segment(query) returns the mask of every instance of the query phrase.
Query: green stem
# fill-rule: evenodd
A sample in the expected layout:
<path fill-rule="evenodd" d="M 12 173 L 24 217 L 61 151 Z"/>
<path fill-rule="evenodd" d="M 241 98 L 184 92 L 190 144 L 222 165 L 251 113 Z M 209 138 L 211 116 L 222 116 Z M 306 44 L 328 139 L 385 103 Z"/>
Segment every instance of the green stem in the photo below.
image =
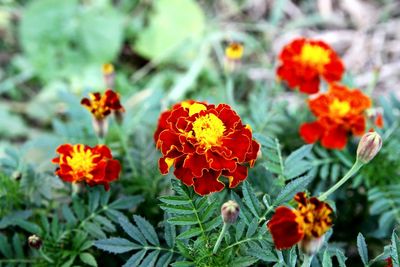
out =
<path fill-rule="evenodd" d="M 129 152 L 128 147 L 128 141 L 127 141 L 125 133 L 124 133 L 122 128 L 118 123 L 117 126 L 118 132 L 120 139 L 121 143 L 124 154 L 126 157 L 130 166 L 134 177 L 136 177 L 138 174 L 134 161 Z"/>
<path fill-rule="evenodd" d="M 215 254 L 217 252 L 221 242 L 229 226 L 230 225 L 224 222 L 222 229 L 218 238 L 216 242 L 213 250 L 213 254 Z"/>
<path fill-rule="evenodd" d="M 235 106 L 234 93 L 234 85 L 232 77 L 230 74 L 227 74 L 226 77 L 226 95 L 228 104 L 232 106 Z"/>
<path fill-rule="evenodd" d="M 311 263 L 313 258 L 312 254 L 311 256 L 307 254 L 304 254 L 304 260 L 301 266 L 302 267 L 310 267 L 311 265 Z"/>
<path fill-rule="evenodd" d="M 351 169 L 333 186 L 327 191 L 318 197 L 320 201 L 322 201 L 326 200 L 328 196 L 334 192 L 340 187 L 349 179 L 355 174 L 359 171 L 359 169 L 365 164 L 361 162 L 360 162 L 357 160 L 356 160 Z"/>
<path fill-rule="evenodd" d="M 34 259 L 33 259 L 0 259 L 0 264 L 3 263 L 33 263 L 38 261 Z"/>

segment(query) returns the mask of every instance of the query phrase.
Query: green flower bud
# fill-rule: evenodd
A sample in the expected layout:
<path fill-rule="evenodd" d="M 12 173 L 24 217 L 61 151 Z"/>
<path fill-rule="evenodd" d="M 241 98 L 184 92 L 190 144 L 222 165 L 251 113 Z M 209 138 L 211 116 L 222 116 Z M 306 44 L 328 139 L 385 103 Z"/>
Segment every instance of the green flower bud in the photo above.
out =
<path fill-rule="evenodd" d="M 224 222 L 224 223 L 228 224 L 232 224 L 235 223 L 239 215 L 240 211 L 239 205 L 234 201 L 230 200 L 226 202 L 221 206 L 221 215 Z"/>
<path fill-rule="evenodd" d="M 368 132 L 362 136 L 357 149 L 357 160 L 362 163 L 366 164 L 367 163 L 374 158 L 381 148 L 382 146 L 382 140 L 379 134 L 375 132 Z"/>

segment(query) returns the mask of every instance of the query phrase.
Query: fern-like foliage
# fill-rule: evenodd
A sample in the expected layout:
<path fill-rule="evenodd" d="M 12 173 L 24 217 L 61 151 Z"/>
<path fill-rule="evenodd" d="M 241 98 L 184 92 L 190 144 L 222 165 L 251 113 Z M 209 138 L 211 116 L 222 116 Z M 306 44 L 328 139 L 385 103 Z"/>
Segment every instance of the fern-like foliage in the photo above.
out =
<path fill-rule="evenodd" d="M 400 223 L 400 185 L 390 185 L 377 188 L 370 189 L 368 193 L 368 199 L 372 204 L 370 207 L 370 215 L 379 215 L 379 220 L 378 222 L 379 226 L 375 233 L 373 233 L 376 237 L 381 237 L 389 235 L 393 228 L 396 223 Z"/>
<path fill-rule="evenodd" d="M 169 225 L 165 225 L 165 237 L 166 245 L 161 247 L 159 238 L 153 226 L 146 220 L 140 216 L 134 215 L 133 217 L 135 224 L 133 224 L 124 216 L 119 216 L 119 223 L 125 233 L 129 236 L 131 240 L 120 237 L 114 237 L 106 239 L 102 239 L 95 241 L 94 245 L 100 249 L 110 253 L 119 254 L 131 251 L 135 251 L 133 255 L 132 254 L 123 266 L 125 267 L 134 266 L 148 267 L 146 266 L 169 266 L 170 263 L 175 252 L 173 247 L 175 243 L 175 230 L 173 226 Z"/>

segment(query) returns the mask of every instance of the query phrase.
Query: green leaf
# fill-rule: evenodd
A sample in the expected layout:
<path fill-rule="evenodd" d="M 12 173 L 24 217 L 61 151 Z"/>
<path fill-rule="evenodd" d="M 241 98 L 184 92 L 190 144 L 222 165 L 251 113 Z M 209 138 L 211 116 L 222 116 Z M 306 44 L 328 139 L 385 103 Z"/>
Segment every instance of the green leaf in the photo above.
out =
<path fill-rule="evenodd" d="M 243 257 L 236 257 L 234 261 L 231 266 L 244 267 L 250 266 L 254 266 L 254 265 L 258 260 L 257 258 L 250 256 L 245 256 Z"/>
<path fill-rule="evenodd" d="M 392 266 L 400 266 L 400 242 L 399 238 L 395 232 L 393 232 L 391 240 L 390 253 L 394 265 Z"/>
<path fill-rule="evenodd" d="M 304 190 L 309 183 L 311 182 L 312 178 L 310 175 L 306 175 L 292 181 L 285 186 L 274 201 L 274 206 L 277 206 L 284 202 L 288 201 L 293 198 L 296 193 Z"/>
<path fill-rule="evenodd" d="M 200 39 L 205 26 L 205 18 L 201 8 L 194 0 L 159 0 L 154 2 L 154 12 L 149 19 L 150 24 L 147 28 L 140 32 L 134 48 L 141 55 L 150 59 L 164 62 L 169 59 L 177 62 L 176 58 L 181 58 L 185 55 L 182 53 L 183 47 L 187 50 L 191 48 L 188 44 L 192 41 L 196 41 Z M 195 55 L 196 51 L 192 48 L 190 52 Z M 174 57 L 170 56 L 174 53 Z"/>
<path fill-rule="evenodd" d="M 122 267 L 128 267 L 135 266 L 139 266 L 139 264 L 144 257 L 147 251 L 145 250 L 141 250 L 132 255 L 128 260 Z"/>
<path fill-rule="evenodd" d="M 146 220 L 140 216 L 136 215 L 133 216 L 133 217 L 139 229 L 143 234 L 144 236 L 151 244 L 156 245 L 160 245 L 160 243 L 156 232 L 153 226 Z"/>
<path fill-rule="evenodd" d="M 82 261 L 83 262 L 91 266 L 93 266 L 97 267 L 97 263 L 95 258 L 94 257 L 94 256 L 89 253 L 81 253 L 79 256 Z"/>
<path fill-rule="evenodd" d="M 159 200 L 164 203 L 172 205 L 183 205 L 190 204 L 191 201 L 186 197 L 182 196 L 168 196 L 164 197 L 160 197 Z"/>
<path fill-rule="evenodd" d="M 99 187 L 94 187 L 96 188 L 91 188 L 89 192 L 88 207 L 89 205 L 89 212 L 92 213 L 96 210 L 99 205 L 100 195 L 100 191 L 98 190 L 102 190 L 104 189 L 99 189 Z"/>
<path fill-rule="evenodd" d="M 195 227 L 190 229 L 186 231 L 185 231 L 177 236 L 178 239 L 188 239 L 192 237 L 200 235 L 202 233 L 202 229 L 198 228 L 199 227 Z"/>
<path fill-rule="evenodd" d="M 261 205 L 261 204 L 257 198 L 252 187 L 251 186 L 248 181 L 246 181 L 243 183 L 242 190 L 245 204 L 249 207 L 250 211 L 258 218 L 259 218 L 261 211 L 260 209 Z"/>
<path fill-rule="evenodd" d="M 120 210 L 123 209 L 129 209 L 134 208 L 138 205 L 144 201 L 144 200 L 143 196 L 139 195 L 135 196 L 133 196 L 120 198 L 113 202 L 109 205 L 109 208 L 114 209 Z"/>
<path fill-rule="evenodd" d="M 13 236 L 12 241 L 14 250 L 17 257 L 22 259 L 23 257 L 24 259 L 23 245 L 19 236 L 18 233 L 15 233 Z"/>
<path fill-rule="evenodd" d="M 173 254 L 171 253 L 163 253 L 165 254 L 161 256 L 158 260 L 156 264 L 156 267 L 168 267 L 171 260 L 172 260 Z"/>
<path fill-rule="evenodd" d="M 160 251 L 159 250 L 155 250 L 147 255 L 146 258 L 144 258 L 142 262 L 139 266 L 140 267 L 145 267 L 154 266 L 156 261 L 157 261 L 158 256 L 160 253 Z"/>
<path fill-rule="evenodd" d="M 94 246 L 100 249 L 111 253 L 118 254 L 127 252 L 132 250 L 141 249 L 142 247 L 128 240 L 123 238 L 113 237 L 113 238 L 97 240 L 94 242 Z"/>
<path fill-rule="evenodd" d="M 12 250 L 10 245 L 6 237 L 6 236 L 1 233 L 0 234 L 0 252 L 7 258 L 12 258 Z"/>
<path fill-rule="evenodd" d="M 169 216 L 166 212 L 164 215 L 164 237 L 166 242 L 169 247 L 174 247 L 175 243 L 176 234 L 176 230 L 175 226 L 167 222 L 167 219 L 170 218 L 170 214 Z"/>
<path fill-rule="evenodd" d="M 145 245 L 147 244 L 146 240 L 144 236 L 139 230 L 137 227 L 130 223 L 128 219 L 124 216 L 120 216 L 119 218 L 119 222 L 124 231 L 133 239 L 143 245 Z"/>
<path fill-rule="evenodd" d="M 88 233 L 94 237 L 101 239 L 105 238 L 106 236 L 106 235 L 102 230 L 99 225 L 89 222 L 85 222 L 85 225 L 84 223 L 83 227 Z"/>
<path fill-rule="evenodd" d="M 324 254 L 323 255 L 322 266 L 327 267 L 332 267 L 332 262 L 330 254 L 328 250 L 325 250 Z"/>
<path fill-rule="evenodd" d="M 338 261 L 340 267 L 346 267 L 345 261 L 347 260 L 346 256 L 344 254 L 341 250 L 337 249 L 336 248 L 335 253 L 336 257 Z"/>
<path fill-rule="evenodd" d="M 296 150 L 291 153 L 286 159 L 284 164 L 285 166 L 285 168 L 291 167 L 295 165 L 300 161 L 306 156 L 309 155 L 313 147 L 313 145 L 303 145 L 303 146 Z"/>
<path fill-rule="evenodd" d="M 33 234 L 36 234 L 40 236 L 42 232 L 42 229 L 37 225 L 28 221 L 18 220 L 16 221 L 16 225 L 17 225 L 27 231 Z"/>
<path fill-rule="evenodd" d="M 168 222 L 175 225 L 193 225 L 198 223 L 197 219 L 192 216 L 177 216 L 168 219 Z"/>
<path fill-rule="evenodd" d="M 358 252 L 364 265 L 364 266 L 368 266 L 368 252 L 367 245 L 364 237 L 360 232 L 357 237 L 357 244 Z"/>
<path fill-rule="evenodd" d="M 77 220 L 71 209 L 66 205 L 63 205 L 62 208 L 62 213 L 64 218 L 70 226 L 71 225 L 75 225 L 77 221 Z"/>
<path fill-rule="evenodd" d="M 174 206 L 170 205 L 160 204 L 160 208 L 170 213 L 183 214 L 193 214 L 193 209 L 191 207 L 179 206 Z"/>

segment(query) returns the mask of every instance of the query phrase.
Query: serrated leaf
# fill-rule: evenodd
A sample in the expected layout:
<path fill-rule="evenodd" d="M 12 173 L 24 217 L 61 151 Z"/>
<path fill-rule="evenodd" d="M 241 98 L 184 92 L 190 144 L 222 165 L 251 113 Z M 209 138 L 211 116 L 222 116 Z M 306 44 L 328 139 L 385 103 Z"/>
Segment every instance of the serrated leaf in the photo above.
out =
<path fill-rule="evenodd" d="M 328 250 L 325 250 L 324 254 L 323 255 L 322 266 L 327 267 L 332 267 L 332 262 L 330 254 Z"/>
<path fill-rule="evenodd" d="M 248 181 L 246 181 L 243 183 L 242 190 L 243 194 L 245 203 L 249 208 L 252 213 L 258 218 L 259 218 L 259 214 L 261 213 L 260 206 L 261 208 L 261 204 L 257 198 L 252 187 L 251 186 Z"/>
<path fill-rule="evenodd" d="M 269 171 L 276 174 L 283 174 L 282 171 L 282 169 L 280 165 L 279 164 L 268 161 L 263 164 L 262 165 Z"/>
<path fill-rule="evenodd" d="M 211 221 L 206 223 L 205 225 L 204 223 L 204 231 L 207 232 L 214 229 L 220 225 L 221 223 L 222 225 L 222 218 L 219 216 L 216 217 L 212 220 Z"/>
<path fill-rule="evenodd" d="M 125 267 L 138 266 L 141 261 L 144 257 L 147 251 L 145 250 L 141 250 L 132 255 L 128 260 L 122 267 Z"/>
<path fill-rule="evenodd" d="M 97 263 L 95 258 L 94 257 L 94 256 L 89 253 L 81 253 L 79 256 L 79 257 L 82 261 L 83 262 L 89 265 L 90 266 L 92 266 L 97 267 Z"/>
<path fill-rule="evenodd" d="M 132 250 L 141 249 L 142 247 L 128 240 L 123 238 L 113 237 L 113 238 L 97 240 L 94 242 L 94 246 L 102 250 L 106 251 L 110 253 L 118 254 L 127 252 Z"/>
<path fill-rule="evenodd" d="M 340 267 L 346 267 L 345 261 L 347 260 L 346 256 L 344 254 L 341 250 L 337 249 L 336 248 L 335 253 L 336 257 L 338 261 Z"/>
<path fill-rule="evenodd" d="M 303 145 L 303 146 L 294 151 L 286 158 L 285 163 L 285 168 L 295 165 L 311 152 L 313 145 Z"/>
<path fill-rule="evenodd" d="M 312 179 L 310 175 L 306 175 L 292 181 L 285 186 L 274 201 L 274 206 L 277 206 L 284 202 L 288 201 L 293 198 L 296 193 L 304 190 L 309 183 L 310 183 Z"/>
<path fill-rule="evenodd" d="M 110 220 L 105 217 L 100 215 L 96 215 L 93 219 L 93 221 L 102 225 L 105 230 L 106 231 L 111 232 L 115 232 L 116 230 L 116 229 L 114 225 Z"/>
<path fill-rule="evenodd" d="M 163 204 L 159 204 L 160 208 L 170 213 L 183 214 L 193 214 L 194 212 L 192 208 L 190 207 L 181 206 L 175 205 L 177 206 Z"/>
<path fill-rule="evenodd" d="M 245 220 L 240 220 L 236 225 L 236 230 L 235 237 L 236 241 L 239 241 L 241 238 L 244 232 L 245 227 L 246 225 L 244 221 Z"/>
<path fill-rule="evenodd" d="M 166 242 L 169 247 L 174 247 L 175 243 L 176 234 L 176 230 L 175 226 L 167 222 L 167 219 L 170 218 L 170 215 L 166 213 L 164 215 L 164 237 Z"/>
<path fill-rule="evenodd" d="M 164 203 L 172 205 L 183 205 L 190 204 L 191 201 L 186 197 L 182 196 L 169 196 L 165 197 L 160 197 L 159 200 Z"/>
<path fill-rule="evenodd" d="M 192 237 L 200 235 L 202 233 L 202 229 L 198 227 L 193 227 L 195 228 L 192 228 L 188 230 L 183 232 L 176 237 L 179 239 L 188 239 Z"/>
<path fill-rule="evenodd" d="M 121 209 L 129 209 L 134 208 L 139 204 L 144 201 L 144 200 L 143 196 L 139 195 L 135 196 L 124 197 L 119 199 L 109 204 L 109 208 L 114 209 L 120 210 Z"/>
<path fill-rule="evenodd" d="M 19 236 L 18 233 L 16 233 L 13 235 L 12 242 L 13 246 L 15 253 L 15 254 L 17 257 L 18 258 L 24 258 L 23 245 Z"/>
<path fill-rule="evenodd" d="M 392 233 L 391 242 L 390 253 L 394 266 L 400 266 L 400 242 L 399 238 L 395 232 Z"/>
<path fill-rule="evenodd" d="M 5 235 L 4 235 L 0 233 L 0 252 L 7 258 L 12 258 L 12 250 L 10 245 Z"/>
<path fill-rule="evenodd" d="M 89 212 L 92 213 L 96 210 L 99 205 L 100 196 L 100 192 L 98 187 L 94 187 L 96 188 L 92 188 L 89 192 L 89 197 L 88 202 Z"/>
<path fill-rule="evenodd" d="M 142 262 L 139 266 L 140 267 L 153 267 L 158 258 L 158 256 L 160 253 L 160 251 L 158 250 L 156 250 L 150 253 L 144 258 Z"/>
<path fill-rule="evenodd" d="M 290 165 L 290 167 L 285 167 L 285 170 L 284 175 L 287 180 L 289 180 L 299 176 L 310 170 L 312 168 L 312 164 L 310 162 L 302 160 L 300 160 L 294 165 Z"/>
<path fill-rule="evenodd" d="M 143 245 L 145 245 L 147 244 L 146 240 L 144 236 L 139 230 L 138 228 L 131 223 L 129 221 L 125 216 L 120 216 L 119 219 L 119 223 L 125 232 L 133 239 Z"/>
<path fill-rule="evenodd" d="M 251 223 L 248 227 L 246 234 L 246 238 L 248 238 L 252 237 L 255 233 L 258 227 L 258 219 L 256 218 L 254 218 Z"/>
<path fill-rule="evenodd" d="M 133 217 L 139 229 L 143 234 L 144 236 L 151 244 L 156 245 L 160 245 L 160 243 L 156 232 L 153 226 L 146 220 L 140 216 L 136 215 L 133 216 Z"/>
<path fill-rule="evenodd" d="M 168 267 L 171 260 L 172 260 L 173 254 L 171 253 L 164 253 L 158 260 L 156 264 L 156 267 Z"/>
<path fill-rule="evenodd" d="M 33 223 L 28 221 L 18 220 L 16 221 L 16 225 L 17 225 L 23 229 L 33 234 L 36 234 L 40 236 L 42 232 L 42 229 L 37 225 Z"/>
<path fill-rule="evenodd" d="M 246 256 L 242 257 L 235 257 L 234 262 L 230 263 L 232 264 L 231 266 L 243 267 L 252 266 L 258 261 L 258 259 L 254 257 L 250 256 Z"/>
<path fill-rule="evenodd" d="M 66 223 L 72 225 L 76 224 L 77 220 L 71 209 L 66 205 L 63 205 L 62 208 L 62 212 L 64 219 L 68 222 Z"/>
<path fill-rule="evenodd" d="M 191 225 L 198 224 L 198 223 L 197 219 L 192 216 L 176 216 L 178 217 L 173 217 L 168 219 L 168 222 L 175 225 Z"/>
<path fill-rule="evenodd" d="M 99 238 L 97 239 L 102 239 L 106 237 L 106 235 L 102 230 L 99 225 L 90 222 L 86 222 L 83 226 L 83 227 L 88 233 L 94 237 Z"/>
<path fill-rule="evenodd" d="M 368 265 L 368 252 L 367 245 L 364 237 L 360 232 L 357 237 L 357 246 L 358 252 L 365 267 L 366 266 Z"/>

